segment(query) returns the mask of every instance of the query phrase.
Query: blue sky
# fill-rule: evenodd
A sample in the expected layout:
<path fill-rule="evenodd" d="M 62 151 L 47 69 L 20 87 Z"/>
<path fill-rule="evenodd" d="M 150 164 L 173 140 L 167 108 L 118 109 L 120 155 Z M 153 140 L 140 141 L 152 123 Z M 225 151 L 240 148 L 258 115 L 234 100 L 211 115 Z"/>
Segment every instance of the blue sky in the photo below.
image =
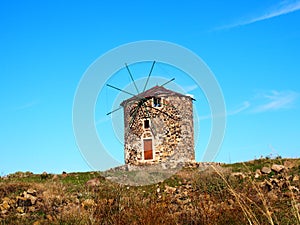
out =
<path fill-rule="evenodd" d="M 300 1 L 295 0 L 275 1 L 185 1 L 181 2 L 167 1 L 54 1 L 45 2 L 33 1 L 2 1 L 0 9 L 0 150 L 0 175 L 19 171 L 48 172 L 59 173 L 63 171 L 85 171 L 90 169 L 82 157 L 75 140 L 72 125 L 72 105 L 77 86 L 84 73 L 91 63 L 110 49 L 129 42 L 144 40 L 160 40 L 172 42 L 188 48 L 201 57 L 214 73 L 223 91 L 228 114 L 226 132 L 223 144 L 215 161 L 230 162 L 249 160 L 274 153 L 286 157 L 299 157 L 300 144 L 299 140 L 300 132 L 300 69 L 299 65 L 300 53 Z M 198 115 L 203 128 L 200 132 L 200 147 L 196 150 L 197 159 L 200 160 L 209 128 L 209 113 L 205 108 L 205 99 L 198 90 L 188 83 L 177 83 L 195 96 L 200 107 Z M 120 150 L 115 150 L 118 157 L 122 158 L 122 145 Z M 95 121 L 99 121 L 103 116 L 97 114 Z M 101 134 L 101 122 L 96 126 Z M 100 112 L 99 107 L 97 102 L 96 112 Z M 108 99 L 109 104 L 115 99 Z M 156 75 L 162 75 L 158 70 Z"/>

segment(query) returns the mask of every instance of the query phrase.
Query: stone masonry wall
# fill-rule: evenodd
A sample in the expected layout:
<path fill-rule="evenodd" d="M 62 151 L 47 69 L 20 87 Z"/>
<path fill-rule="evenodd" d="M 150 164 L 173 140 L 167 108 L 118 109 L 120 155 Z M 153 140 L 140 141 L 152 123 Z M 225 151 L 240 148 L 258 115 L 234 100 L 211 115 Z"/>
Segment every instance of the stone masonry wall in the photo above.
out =
<path fill-rule="evenodd" d="M 194 148 L 193 112 L 193 107 L 192 100 L 189 96 L 173 95 L 171 96 L 157 96 L 162 98 L 162 107 L 153 107 L 153 98 L 148 98 L 143 101 L 138 100 L 127 102 L 124 107 L 124 118 L 125 130 L 124 145 L 125 163 L 133 165 L 157 164 L 157 163 L 170 161 L 181 162 L 192 161 L 195 159 Z M 143 160 L 143 139 L 152 137 L 154 156 L 153 160 Z M 144 120 L 146 119 L 150 120 L 150 128 L 146 129 L 144 127 Z"/>

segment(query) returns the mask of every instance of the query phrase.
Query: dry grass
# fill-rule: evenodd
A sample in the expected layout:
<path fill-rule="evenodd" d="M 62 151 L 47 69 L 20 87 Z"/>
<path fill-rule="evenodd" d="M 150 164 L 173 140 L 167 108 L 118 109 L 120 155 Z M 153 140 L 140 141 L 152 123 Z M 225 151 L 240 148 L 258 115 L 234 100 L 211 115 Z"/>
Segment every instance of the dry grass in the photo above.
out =
<path fill-rule="evenodd" d="M 300 224 L 299 208 L 300 204 L 300 193 L 296 191 L 300 186 L 300 181 L 292 180 L 289 176 L 293 177 L 300 174 L 300 160 L 295 160 L 295 167 L 284 173 L 268 175 L 263 175 L 255 180 L 253 172 L 264 165 L 274 163 L 269 160 L 264 161 L 260 160 L 252 163 L 227 165 L 220 167 L 214 166 L 204 171 L 197 169 L 184 169 L 163 182 L 152 185 L 136 187 L 121 185 L 102 179 L 99 186 L 91 188 L 84 186 L 87 180 L 97 177 L 101 178 L 98 173 L 72 173 L 65 177 L 60 176 L 54 181 L 50 175 L 47 179 L 41 179 L 39 175 L 30 174 L 20 178 L 20 174 L 13 176 L 6 180 L 0 179 L 0 206 L 3 202 L 5 197 L 15 201 L 5 213 L 0 213 L 0 224 L 87 224 L 206 224 L 251 224 L 255 225 L 262 224 Z M 24 213 L 18 213 L 16 198 L 29 188 L 35 189 L 37 193 L 37 201 L 35 205 L 24 208 Z M 275 187 L 271 190 L 266 190 L 262 184 L 271 179 L 277 179 L 285 185 L 281 187 Z M 242 178 L 232 176 L 232 171 L 239 171 L 246 175 Z"/>

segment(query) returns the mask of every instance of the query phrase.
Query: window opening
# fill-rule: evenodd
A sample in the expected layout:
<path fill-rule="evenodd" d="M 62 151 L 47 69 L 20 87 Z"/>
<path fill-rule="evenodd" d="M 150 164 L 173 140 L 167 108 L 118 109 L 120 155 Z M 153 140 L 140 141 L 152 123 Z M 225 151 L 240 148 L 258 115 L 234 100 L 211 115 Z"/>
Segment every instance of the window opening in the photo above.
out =
<path fill-rule="evenodd" d="M 162 106 L 161 102 L 161 98 L 158 98 L 154 97 L 153 100 L 153 106 L 156 107 L 161 107 Z"/>
<path fill-rule="evenodd" d="M 145 121 L 144 119 L 144 128 L 146 129 L 150 127 L 150 122 L 147 118 Z"/>

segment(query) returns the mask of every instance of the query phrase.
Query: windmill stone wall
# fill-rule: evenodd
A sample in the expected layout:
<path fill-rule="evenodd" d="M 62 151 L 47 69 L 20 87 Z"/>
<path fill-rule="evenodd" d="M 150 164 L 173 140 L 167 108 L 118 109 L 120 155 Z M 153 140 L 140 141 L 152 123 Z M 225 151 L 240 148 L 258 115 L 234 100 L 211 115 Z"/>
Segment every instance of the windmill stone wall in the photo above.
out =
<path fill-rule="evenodd" d="M 125 163 L 131 165 L 149 165 L 167 162 L 189 162 L 195 160 L 194 143 L 193 112 L 193 99 L 189 96 L 184 95 L 176 92 L 171 91 L 161 86 L 156 86 L 136 96 L 126 100 L 121 104 L 124 109 L 124 151 Z M 152 147 L 152 152 L 145 150 Z"/>

